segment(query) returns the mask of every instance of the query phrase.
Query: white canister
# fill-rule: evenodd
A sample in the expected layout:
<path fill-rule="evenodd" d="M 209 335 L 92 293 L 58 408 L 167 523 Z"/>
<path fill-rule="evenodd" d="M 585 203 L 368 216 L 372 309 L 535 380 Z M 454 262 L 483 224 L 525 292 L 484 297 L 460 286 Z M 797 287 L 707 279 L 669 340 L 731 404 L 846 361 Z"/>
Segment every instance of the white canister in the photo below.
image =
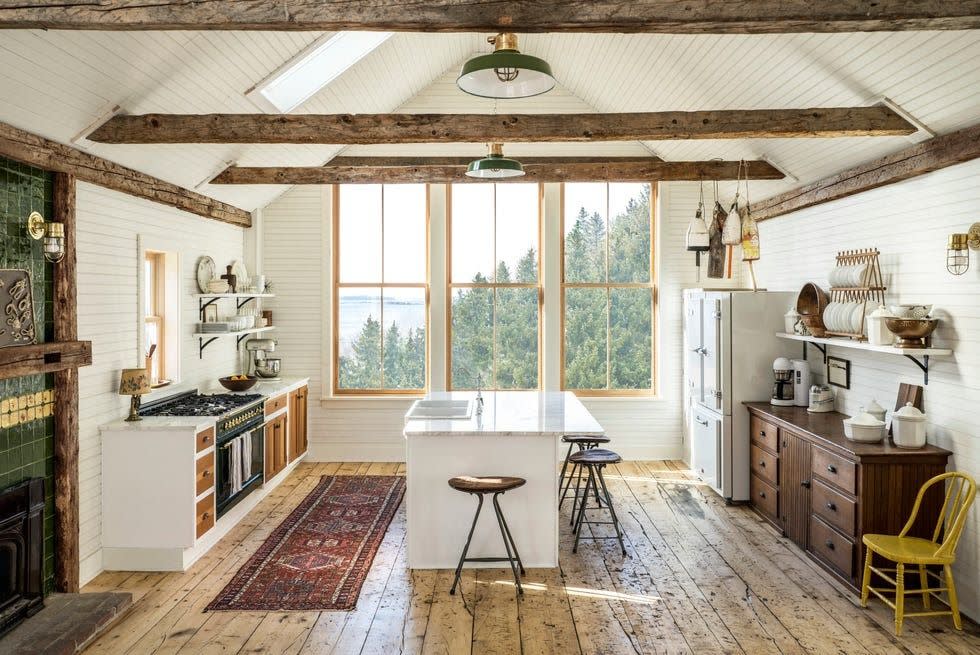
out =
<path fill-rule="evenodd" d="M 913 406 L 912 403 L 906 403 L 906 406 L 894 412 L 892 416 L 893 440 L 897 447 L 906 448 L 922 448 L 926 442 L 926 415 Z"/>
<path fill-rule="evenodd" d="M 882 346 L 892 345 L 894 341 L 894 334 L 889 331 L 885 324 L 885 319 L 893 316 L 882 304 L 866 317 L 868 344 Z"/>
<path fill-rule="evenodd" d="M 785 332 L 792 335 L 795 331 L 795 326 L 800 319 L 800 315 L 795 308 L 790 308 L 784 315 L 784 324 Z"/>
<path fill-rule="evenodd" d="M 886 409 L 877 403 L 876 399 L 872 399 L 865 409 L 867 413 L 872 415 L 877 420 L 884 422 L 886 418 Z"/>

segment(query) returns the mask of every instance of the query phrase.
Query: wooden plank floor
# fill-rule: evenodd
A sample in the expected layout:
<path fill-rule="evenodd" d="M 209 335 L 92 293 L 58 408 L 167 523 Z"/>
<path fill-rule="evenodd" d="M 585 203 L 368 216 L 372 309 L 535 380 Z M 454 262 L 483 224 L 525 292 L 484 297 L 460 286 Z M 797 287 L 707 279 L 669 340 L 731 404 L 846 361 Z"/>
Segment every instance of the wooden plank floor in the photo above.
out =
<path fill-rule="evenodd" d="M 908 619 L 901 639 L 892 634 L 893 615 L 879 603 L 862 610 L 857 599 L 745 507 L 729 507 L 689 476 L 678 462 L 630 462 L 611 468 L 608 479 L 626 535 L 627 557 L 622 556 L 615 541 L 584 542 L 573 556 L 567 522 L 562 522 L 561 569 L 527 571 L 524 600 L 517 601 L 509 569 L 466 570 L 459 594 L 448 595 L 452 572 L 407 570 L 404 505 L 397 512 L 362 590 L 356 610 L 345 612 L 202 612 L 204 608 L 287 514 L 312 490 L 321 475 L 403 474 L 403 464 L 303 463 L 232 531 L 185 574 L 105 572 L 82 591 L 125 589 L 139 596 L 131 612 L 85 652 L 91 654 L 289 653 L 314 655 L 499 653 L 505 655 L 671 653 L 842 653 L 963 654 L 980 652 L 980 630 L 973 622 L 957 633 L 946 618 Z"/>

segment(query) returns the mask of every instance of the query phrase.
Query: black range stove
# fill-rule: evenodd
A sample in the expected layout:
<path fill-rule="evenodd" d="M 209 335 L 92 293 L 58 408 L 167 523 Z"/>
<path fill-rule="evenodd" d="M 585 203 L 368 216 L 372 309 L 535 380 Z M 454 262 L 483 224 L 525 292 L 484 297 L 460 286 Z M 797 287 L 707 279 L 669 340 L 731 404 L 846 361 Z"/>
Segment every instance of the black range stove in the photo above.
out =
<path fill-rule="evenodd" d="M 233 506 L 263 483 L 264 461 L 264 411 L 263 396 L 259 394 L 201 394 L 196 391 L 189 391 L 146 404 L 140 412 L 145 416 L 216 416 L 215 452 L 216 476 L 215 482 L 217 514 L 219 518 Z M 248 448 L 244 443 L 247 439 Z"/>

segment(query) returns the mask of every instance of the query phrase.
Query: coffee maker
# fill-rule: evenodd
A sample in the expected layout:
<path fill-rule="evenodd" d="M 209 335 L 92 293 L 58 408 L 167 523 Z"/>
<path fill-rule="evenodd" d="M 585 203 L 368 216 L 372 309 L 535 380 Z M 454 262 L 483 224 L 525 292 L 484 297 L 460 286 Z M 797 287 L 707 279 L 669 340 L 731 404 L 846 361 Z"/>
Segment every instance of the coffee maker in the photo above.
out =
<path fill-rule="evenodd" d="M 770 404 L 776 406 L 792 406 L 795 404 L 794 399 L 794 366 L 790 359 L 783 357 L 779 357 L 773 363 L 773 368 L 774 382 L 771 395 Z"/>
<path fill-rule="evenodd" d="M 276 340 L 267 338 L 254 338 L 245 342 L 245 350 L 250 354 L 247 373 L 262 379 L 271 380 L 279 379 L 281 360 L 277 358 L 269 358 L 269 353 L 275 352 Z"/>

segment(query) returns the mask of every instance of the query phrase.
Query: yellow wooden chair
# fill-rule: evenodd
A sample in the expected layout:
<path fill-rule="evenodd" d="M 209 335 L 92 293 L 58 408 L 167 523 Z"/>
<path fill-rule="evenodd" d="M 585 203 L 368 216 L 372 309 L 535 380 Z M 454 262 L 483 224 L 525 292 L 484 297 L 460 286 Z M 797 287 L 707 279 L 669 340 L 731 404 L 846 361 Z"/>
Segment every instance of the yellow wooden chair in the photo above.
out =
<path fill-rule="evenodd" d="M 951 567 L 955 560 L 955 552 L 969 509 L 976 495 L 976 484 L 970 476 L 959 472 L 951 472 L 936 476 L 926 482 L 919 490 L 909 519 L 898 536 L 871 534 L 864 535 L 863 542 L 867 550 L 863 575 L 861 603 L 866 608 L 870 591 L 895 611 L 895 633 L 900 636 L 904 617 L 909 616 L 930 616 L 951 615 L 956 629 L 962 630 L 961 620 Z M 944 503 L 931 539 L 905 536 L 914 524 L 924 495 L 934 484 L 943 484 L 948 481 Z M 905 590 L 905 565 L 918 565 L 920 589 Z M 921 594 L 925 612 L 905 613 L 904 604 L 906 594 Z M 945 585 L 929 589 L 928 582 L 930 576 L 943 585 L 943 580 L 936 573 L 927 569 L 928 565 L 943 566 Z M 896 563 L 896 568 L 878 568 L 871 566 L 874 553 Z M 872 571 L 891 584 L 893 588 L 876 588 L 870 586 Z M 931 611 L 931 596 L 949 607 L 946 611 Z M 942 599 L 938 594 L 947 591 L 948 601 Z M 885 593 L 895 594 L 894 602 L 886 597 Z M 894 579 L 887 573 L 895 573 Z"/>

